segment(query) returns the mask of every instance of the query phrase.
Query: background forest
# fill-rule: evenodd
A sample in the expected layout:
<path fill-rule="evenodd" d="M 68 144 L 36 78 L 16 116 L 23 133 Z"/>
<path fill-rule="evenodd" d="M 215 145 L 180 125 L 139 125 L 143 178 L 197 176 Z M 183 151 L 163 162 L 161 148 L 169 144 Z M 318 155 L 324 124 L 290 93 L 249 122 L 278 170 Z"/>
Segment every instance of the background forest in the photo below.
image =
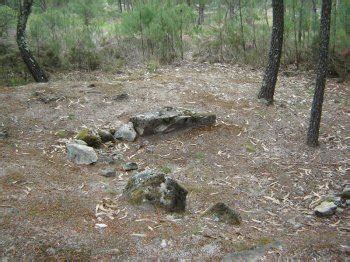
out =
<path fill-rule="evenodd" d="M 184 59 L 193 59 L 200 62 L 218 62 L 247 64 L 257 68 L 265 65 L 268 52 L 272 22 L 272 10 L 270 1 L 260 0 L 141 0 L 36 0 L 28 24 L 27 33 L 31 49 L 39 61 L 49 73 L 71 70 L 101 70 L 113 73 L 120 71 L 125 66 L 143 66 L 152 72 L 161 64 L 177 63 Z M 291 66 L 301 70 L 312 69 L 317 59 L 319 27 L 321 0 L 286 0 L 285 5 L 285 19 L 284 42 L 281 64 L 285 67 Z M 0 84 L 17 85 L 32 81 L 21 59 L 15 40 L 18 5 L 16 0 L 1 0 L 0 8 Z M 350 20 L 350 2 L 345 0 L 337 0 L 333 2 L 330 47 L 330 60 L 329 71 L 331 76 L 346 78 L 349 72 Z"/>

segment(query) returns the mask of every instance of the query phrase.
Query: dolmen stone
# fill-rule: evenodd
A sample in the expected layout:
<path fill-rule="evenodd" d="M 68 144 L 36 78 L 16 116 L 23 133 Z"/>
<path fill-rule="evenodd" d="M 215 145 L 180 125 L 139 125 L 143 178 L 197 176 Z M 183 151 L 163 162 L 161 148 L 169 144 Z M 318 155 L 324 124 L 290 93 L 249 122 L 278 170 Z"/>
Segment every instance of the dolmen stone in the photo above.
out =
<path fill-rule="evenodd" d="M 212 114 L 201 113 L 186 109 L 169 107 L 165 107 L 157 111 L 140 114 L 135 116 L 130 119 L 138 135 L 143 136 L 161 133 L 167 133 L 176 130 L 180 129 L 198 127 L 211 125 L 215 124 L 216 120 L 216 115 Z"/>
<path fill-rule="evenodd" d="M 96 153 L 93 148 L 86 145 L 75 143 L 70 143 L 66 145 L 67 149 L 67 155 L 68 159 L 76 163 L 77 164 L 83 164 L 88 165 L 97 162 L 98 158 Z"/>
<path fill-rule="evenodd" d="M 186 198 L 188 191 L 180 185 L 173 179 L 160 172 L 153 170 L 147 170 L 142 172 L 134 174 L 129 180 L 124 190 L 123 194 L 126 199 L 131 203 L 136 205 L 140 205 L 147 202 L 157 206 L 161 207 L 170 212 L 181 212 L 185 211 L 186 205 Z"/>
<path fill-rule="evenodd" d="M 206 210 L 202 215 L 202 216 L 211 218 L 215 221 L 221 222 L 232 225 L 240 225 L 242 220 L 241 219 L 240 215 L 236 211 L 229 207 L 224 203 L 219 202 L 215 204 Z"/>

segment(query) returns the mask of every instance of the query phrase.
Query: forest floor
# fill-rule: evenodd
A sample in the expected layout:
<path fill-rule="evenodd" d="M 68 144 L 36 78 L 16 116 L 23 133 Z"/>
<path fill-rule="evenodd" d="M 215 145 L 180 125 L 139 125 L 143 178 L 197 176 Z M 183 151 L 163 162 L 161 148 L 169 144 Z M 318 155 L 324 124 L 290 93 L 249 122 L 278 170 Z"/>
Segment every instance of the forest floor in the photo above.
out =
<path fill-rule="evenodd" d="M 329 218 L 319 218 L 313 215 L 313 208 L 323 196 L 340 192 L 349 181 L 350 167 L 350 90 L 348 82 L 340 84 L 331 78 L 327 83 L 319 148 L 306 147 L 305 140 L 314 85 L 314 73 L 302 73 L 292 76 L 281 73 L 276 90 L 275 105 L 268 107 L 258 102 L 256 95 L 261 83 L 262 71 L 233 65 L 191 63 L 159 69 L 157 73 L 150 74 L 140 69 L 113 75 L 98 73 L 73 73 L 57 76 L 50 83 L 0 88 L 0 122 L 8 127 L 9 137 L 0 141 L 0 256 L 20 259 L 123 259 L 173 259 L 214 260 L 242 258 L 268 260 L 279 257 L 305 259 L 318 258 L 341 261 L 350 254 L 349 223 L 349 208 Z M 107 178 L 100 175 L 100 170 L 112 165 L 101 162 L 91 166 L 79 166 L 67 160 L 64 143 L 85 126 L 91 128 L 116 127 L 133 115 L 157 109 L 164 106 L 179 106 L 217 114 L 217 124 L 213 127 L 185 130 L 142 138 L 130 143 L 121 142 L 97 150 L 99 154 L 119 152 L 126 161 L 131 160 L 138 163 L 141 170 L 147 168 L 158 168 L 177 180 L 189 191 L 186 212 L 180 215 L 170 214 L 158 208 L 133 206 L 121 199 L 120 195 L 131 173 L 121 173 L 115 178 Z M 241 226 L 231 226 L 201 217 L 201 212 L 218 201 L 228 204 L 241 214 L 243 221 Z M 120 212 L 112 219 L 107 217 L 95 218 L 95 206 L 105 198 L 112 198 Z M 127 92 L 129 99 L 115 102 L 112 97 Z M 108 226 L 103 229 L 94 228 L 96 223 L 103 223 Z M 119 170 L 121 165 L 113 165 Z"/>

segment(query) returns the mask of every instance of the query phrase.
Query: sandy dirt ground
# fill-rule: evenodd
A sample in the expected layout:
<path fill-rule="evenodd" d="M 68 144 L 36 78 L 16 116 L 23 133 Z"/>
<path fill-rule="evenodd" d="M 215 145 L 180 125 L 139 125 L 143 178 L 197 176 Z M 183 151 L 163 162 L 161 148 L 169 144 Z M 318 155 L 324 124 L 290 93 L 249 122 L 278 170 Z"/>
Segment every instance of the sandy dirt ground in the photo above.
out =
<path fill-rule="evenodd" d="M 313 72 L 292 76 L 281 74 L 276 90 L 275 105 L 267 107 L 257 101 L 256 95 L 260 86 L 262 72 L 245 67 L 216 64 L 192 64 L 160 68 L 157 73 L 149 74 L 143 69 L 128 71 L 118 75 L 107 75 L 100 73 L 73 73 L 57 76 L 50 83 L 0 88 L 0 123 L 8 127 L 9 137 L 0 141 L 0 255 L 3 259 L 118 260 L 169 260 L 173 259 L 204 260 L 234 260 L 241 258 L 268 260 L 275 258 L 321 259 L 343 261 L 350 255 L 349 209 L 345 209 L 328 218 L 318 218 L 313 215 L 313 208 L 323 196 L 339 193 L 350 180 L 350 91 L 348 82 L 340 84 L 331 79 L 327 82 L 319 148 L 307 148 L 305 141 L 314 84 Z M 212 127 L 187 130 L 141 138 L 131 143 L 120 142 L 97 149 L 100 161 L 93 166 L 80 166 L 66 160 L 65 141 L 73 138 L 81 128 L 115 128 L 135 114 L 157 109 L 164 106 L 178 106 L 217 114 L 217 124 Z M 124 201 L 120 196 L 131 172 L 123 172 L 120 165 L 124 161 L 136 161 L 141 169 L 154 168 L 161 170 L 177 180 L 189 191 L 186 212 L 182 214 L 171 214 L 152 206 L 134 206 Z M 231 226 L 201 217 L 201 213 L 211 205 L 220 201 L 229 205 L 241 214 L 243 221 L 242 226 Z M 101 216 L 97 218 L 95 212 L 96 205 L 107 198 L 115 203 L 118 214 L 112 217 Z M 107 178 L 100 175 L 101 169 L 114 166 L 118 171 L 117 178 Z M 122 158 L 121 163 L 109 164 L 103 160 L 114 154 Z M 130 98 L 120 101 L 112 100 L 115 96 L 126 92 Z M 103 229 L 94 228 L 96 223 L 103 223 L 108 226 Z"/>

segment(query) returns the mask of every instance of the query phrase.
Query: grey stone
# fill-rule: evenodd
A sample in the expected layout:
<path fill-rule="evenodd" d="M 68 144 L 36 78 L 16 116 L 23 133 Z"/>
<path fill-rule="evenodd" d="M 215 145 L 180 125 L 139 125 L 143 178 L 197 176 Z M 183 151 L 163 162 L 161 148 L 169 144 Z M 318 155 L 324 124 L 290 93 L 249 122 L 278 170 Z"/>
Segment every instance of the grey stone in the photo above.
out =
<path fill-rule="evenodd" d="M 112 100 L 120 102 L 120 101 L 127 100 L 129 99 L 129 95 L 126 93 L 122 93 L 120 94 L 119 94 L 115 96 L 112 97 Z"/>
<path fill-rule="evenodd" d="M 137 163 L 133 162 L 128 162 L 124 164 L 123 165 L 123 169 L 126 171 L 137 170 L 138 168 L 138 167 Z"/>
<path fill-rule="evenodd" d="M 334 203 L 335 202 L 330 202 L 324 201 L 319 205 L 315 207 L 314 211 L 316 216 L 322 217 L 333 216 L 331 215 L 335 214 L 337 207 Z"/>
<path fill-rule="evenodd" d="M 100 130 L 99 129 L 98 134 L 101 139 L 103 143 L 112 141 L 113 142 L 115 140 L 114 137 L 109 131 L 105 130 Z"/>
<path fill-rule="evenodd" d="M 105 168 L 107 169 L 102 169 L 100 172 L 101 175 L 105 177 L 115 177 L 116 175 L 116 171 L 114 169 L 110 168 Z"/>
<path fill-rule="evenodd" d="M 226 205 L 226 204 L 220 202 L 215 204 L 205 211 L 202 215 L 202 216 L 209 217 L 213 218 L 214 220 L 232 225 L 240 225 L 242 220 L 241 219 L 240 215 L 235 211 Z"/>
<path fill-rule="evenodd" d="M 198 113 L 190 110 L 178 108 L 166 107 L 158 111 L 141 114 L 134 116 L 130 120 L 134 125 L 136 132 L 141 136 L 150 135 L 160 133 L 165 133 L 180 129 L 194 127 L 204 126 L 211 125 L 215 124 L 216 116 L 212 114 L 208 114 Z"/>
<path fill-rule="evenodd" d="M 346 199 L 344 200 L 350 199 L 350 187 L 347 187 L 343 189 L 343 190 L 339 195 L 342 199 Z"/>
<path fill-rule="evenodd" d="M 128 142 L 133 142 L 136 138 L 137 134 L 134 128 L 133 123 L 130 122 L 127 124 L 122 125 L 116 132 L 115 131 L 114 138 L 121 140 L 130 141 Z"/>
<path fill-rule="evenodd" d="M 148 170 L 136 174 L 131 177 L 128 182 L 125 188 L 123 193 L 125 197 L 130 203 L 137 204 L 141 204 L 145 202 L 148 202 L 161 207 L 168 211 L 173 212 L 181 212 L 185 211 L 186 203 L 186 198 L 188 191 L 178 184 L 175 180 L 165 176 L 164 174 L 153 170 Z"/>
<path fill-rule="evenodd" d="M 0 127 L 0 139 L 6 139 L 8 136 L 8 132 L 4 127 Z"/>
<path fill-rule="evenodd" d="M 73 161 L 77 164 L 87 164 L 85 165 L 91 164 L 97 162 L 98 157 L 96 153 L 93 148 L 88 146 L 74 143 L 70 143 L 72 144 L 67 144 L 67 156 L 69 160 Z"/>
<path fill-rule="evenodd" d="M 74 141 L 74 143 L 82 145 L 87 145 L 87 143 L 85 141 L 77 139 L 72 140 Z"/>

